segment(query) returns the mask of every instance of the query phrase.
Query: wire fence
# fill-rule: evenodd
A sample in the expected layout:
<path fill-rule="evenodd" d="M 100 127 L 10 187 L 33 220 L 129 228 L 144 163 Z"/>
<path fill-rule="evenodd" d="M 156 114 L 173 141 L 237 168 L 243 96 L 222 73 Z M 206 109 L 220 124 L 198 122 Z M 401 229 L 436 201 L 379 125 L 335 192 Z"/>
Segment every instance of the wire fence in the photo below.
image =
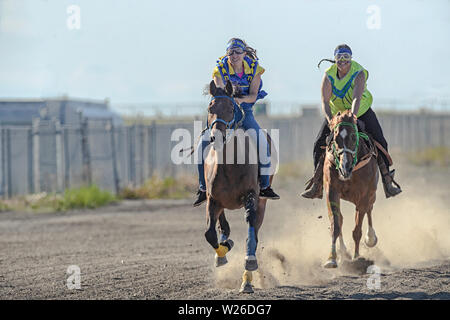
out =
<path fill-rule="evenodd" d="M 35 120 L 31 126 L 0 126 L 0 157 L 1 161 L 0 180 L 0 195 L 4 198 L 40 192 L 62 192 L 66 189 L 92 184 L 116 193 L 126 186 L 140 186 L 150 177 L 156 174 L 162 177 L 196 173 L 197 168 L 194 163 L 175 164 L 171 157 L 174 147 L 179 145 L 179 141 L 172 141 L 172 133 L 177 129 L 185 129 L 190 135 L 190 145 L 196 142 L 193 120 L 170 123 L 153 122 L 148 125 L 114 126 L 112 119 L 82 120 L 79 125 L 62 125 L 56 120 Z M 410 151 L 439 146 L 450 147 L 450 113 L 403 113 L 401 114 L 380 114 L 378 117 L 391 150 Z M 279 164 L 287 163 L 298 160 L 312 160 L 312 146 L 323 118 L 316 115 L 296 115 L 291 117 L 273 118 L 262 117 L 257 119 L 262 128 L 279 130 Z"/>

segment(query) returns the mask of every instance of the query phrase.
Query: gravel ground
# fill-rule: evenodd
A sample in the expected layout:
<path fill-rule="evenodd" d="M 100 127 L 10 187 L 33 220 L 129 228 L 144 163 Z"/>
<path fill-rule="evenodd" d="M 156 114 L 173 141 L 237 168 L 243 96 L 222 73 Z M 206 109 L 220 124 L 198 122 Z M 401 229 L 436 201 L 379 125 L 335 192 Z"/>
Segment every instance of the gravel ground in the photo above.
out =
<path fill-rule="evenodd" d="M 397 198 L 386 200 L 380 192 L 374 211 L 374 225 L 380 242 L 375 249 L 362 248 L 362 254 L 379 268 L 379 289 L 369 289 L 367 282 L 375 276 L 363 269 L 351 270 L 352 263 L 341 263 L 338 269 L 328 270 L 321 267 L 328 255 L 330 245 L 329 224 L 324 201 L 308 201 L 297 196 L 304 181 L 280 181 L 275 186 L 283 199 L 268 203 L 265 222 L 260 232 L 258 255 L 260 269 L 255 274 L 255 294 L 247 295 L 238 293 L 243 268 L 246 227 L 243 211 L 239 210 L 227 213 L 235 246 L 228 254 L 229 264 L 220 268 L 214 268 L 214 252 L 204 238 L 205 218 L 205 207 L 193 208 L 190 200 L 125 201 L 119 204 L 95 210 L 74 211 L 63 213 L 28 213 L 8 212 L 0 214 L 0 299 L 7 299 L 437 299 L 450 299 L 450 252 L 448 198 L 449 170 L 414 176 L 403 173 L 404 193 Z M 344 234 L 348 250 L 352 251 L 353 208 L 344 205 Z M 68 269 L 71 265 L 79 266 L 81 273 L 81 289 L 67 289 Z M 420 195 L 425 185 L 432 196 L 422 199 Z"/>

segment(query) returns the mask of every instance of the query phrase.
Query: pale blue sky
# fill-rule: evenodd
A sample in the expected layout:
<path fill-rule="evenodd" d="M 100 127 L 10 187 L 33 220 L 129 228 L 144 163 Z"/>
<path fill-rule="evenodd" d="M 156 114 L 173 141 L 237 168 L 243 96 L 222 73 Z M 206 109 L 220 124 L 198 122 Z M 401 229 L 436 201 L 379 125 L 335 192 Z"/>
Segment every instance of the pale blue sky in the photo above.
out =
<path fill-rule="evenodd" d="M 389 99 L 417 102 L 433 99 L 450 99 L 450 0 L 397 0 L 357 0 L 247 1 L 115 0 L 0 0 L 0 98 L 23 97 L 51 97 L 66 94 L 72 97 L 99 99 L 109 97 L 113 106 L 131 103 L 147 104 L 194 103 L 205 101 L 201 94 L 204 85 L 210 81 L 212 70 L 218 57 L 224 54 L 226 43 L 232 36 L 241 37 L 258 50 L 261 65 L 267 69 L 262 79 L 270 101 L 318 101 L 320 97 L 320 82 L 324 71 L 329 64 L 324 62 L 318 71 L 317 64 L 321 58 L 331 58 L 336 44 L 346 43 L 351 46 L 354 58 L 369 70 L 368 87 L 375 97 L 375 102 Z M 77 4 L 81 10 L 81 30 L 69 30 L 66 25 L 68 5 Z M 380 29 L 369 29 L 366 24 L 371 15 L 366 9 L 375 4 L 380 10 Z"/>

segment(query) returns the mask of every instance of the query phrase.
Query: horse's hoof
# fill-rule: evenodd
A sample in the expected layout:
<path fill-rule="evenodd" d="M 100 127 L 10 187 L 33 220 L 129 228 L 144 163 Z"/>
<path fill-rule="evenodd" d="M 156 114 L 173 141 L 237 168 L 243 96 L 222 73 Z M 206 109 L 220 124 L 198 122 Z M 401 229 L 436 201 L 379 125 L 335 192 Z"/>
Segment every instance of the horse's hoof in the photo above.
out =
<path fill-rule="evenodd" d="M 241 287 L 239 291 L 241 293 L 254 293 L 253 287 L 252 286 L 250 282 L 242 282 Z"/>
<path fill-rule="evenodd" d="M 365 244 L 370 248 L 374 247 L 377 243 L 377 239 L 375 231 L 372 227 L 369 227 L 365 237 L 364 240 Z"/>
<path fill-rule="evenodd" d="M 375 234 L 373 237 L 370 237 L 366 236 L 364 241 L 367 247 L 368 246 L 370 248 L 375 247 L 375 246 L 377 243 L 377 238 Z"/>
<path fill-rule="evenodd" d="M 247 256 L 245 259 L 245 270 L 250 271 L 254 271 L 258 269 L 258 266 L 257 261 L 255 256 Z"/>
<path fill-rule="evenodd" d="M 228 249 L 229 252 L 233 247 L 234 245 L 234 241 L 230 239 L 228 239 L 223 242 L 221 244 L 228 247 L 229 251 Z"/>
<path fill-rule="evenodd" d="M 226 256 L 223 257 L 219 257 L 216 253 L 215 258 L 215 266 L 218 267 L 225 265 L 228 262 Z"/>
<path fill-rule="evenodd" d="M 337 268 L 337 264 L 336 260 L 332 259 L 330 259 L 324 264 L 324 268 Z"/>

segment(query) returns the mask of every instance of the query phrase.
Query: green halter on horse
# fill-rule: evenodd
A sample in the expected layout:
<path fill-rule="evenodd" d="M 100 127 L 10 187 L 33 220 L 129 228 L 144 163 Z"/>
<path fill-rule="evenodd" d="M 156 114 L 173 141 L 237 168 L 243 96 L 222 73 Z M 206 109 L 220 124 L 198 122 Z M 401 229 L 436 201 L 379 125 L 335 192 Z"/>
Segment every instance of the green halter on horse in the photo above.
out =
<path fill-rule="evenodd" d="M 362 132 L 359 132 L 356 124 L 348 122 L 341 122 L 336 125 L 337 126 L 333 129 L 336 130 L 341 126 L 349 126 L 353 128 L 356 136 L 356 145 L 354 150 L 350 150 L 344 146 L 344 148 L 340 149 L 336 149 L 336 142 L 334 139 L 332 142 L 332 147 L 333 153 L 335 160 L 336 169 L 339 169 L 340 165 L 339 156 L 342 152 L 348 152 L 352 154 L 353 158 L 352 170 L 356 165 L 358 161 L 358 159 L 357 152 L 359 147 L 359 143 L 360 137 L 365 138 L 363 139 L 369 140 L 369 139 L 368 135 Z"/>

